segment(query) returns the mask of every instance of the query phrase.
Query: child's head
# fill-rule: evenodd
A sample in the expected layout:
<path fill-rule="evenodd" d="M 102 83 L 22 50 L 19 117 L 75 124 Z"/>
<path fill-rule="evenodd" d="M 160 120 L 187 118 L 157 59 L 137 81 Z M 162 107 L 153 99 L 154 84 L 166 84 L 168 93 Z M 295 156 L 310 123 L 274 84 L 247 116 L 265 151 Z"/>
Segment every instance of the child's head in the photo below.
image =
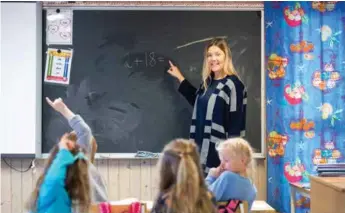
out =
<path fill-rule="evenodd" d="M 165 146 L 161 157 L 158 164 L 159 166 L 160 177 L 159 186 L 159 194 L 165 194 L 169 195 L 169 199 L 171 202 L 170 208 L 174 210 L 174 212 L 183 212 L 187 213 L 198 212 L 213 212 L 214 207 L 210 199 L 210 196 L 204 182 L 204 178 L 200 164 L 199 157 L 196 144 L 192 141 L 184 139 L 175 139 Z"/>
<path fill-rule="evenodd" d="M 73 131 L 69 133 L 66 133 L 61 137 L 59 142 L 58 144 L 59 146 L 64 145 L 70 150 L 76 149 L 75 148 L 77 144 L 76 142 L 77 140 L 77 134 Z"/>
<path fill-rule="evenodd" d="M 253 177 L 255 163 L 253 157 L 253 151 L 250 145 L 247 141 L 242 138 L 232 138 L 220 143 L 217 148 L 221 162 L 221 166 L 223 170 L 227 170 L 236 173 L 243 174 L 248 177 L 252 179 Z"/>
<path fill-rule="evenodd" d="M 90 205 L 91 200 L 90 195 L 90 190 L 88 170 L 88 165 L 87 160 L 83 159 L 76 159 L 74 163 L 69 166 L 67 170 L 65 182 L 65 188 L 67 191 L 72 202 L 73 203 L 78 203 L 78 208 L 83 212 L 87 212 Z M 76 134 L 72 133 L 65 133 L 61 138 L 59 143 L 54 146 L 51 150 L 48 158 L 45 164 L 44 170 L 36 182 L 36 186 L 27 204 L 27 209 L 31 211 L 35 212 L 38 197 L 41 185 L 48 170 L 56 156 L 61 146 L 68 147 L 68 149 L 73 155 L 77 155 L 82 150 L 76 142 Z"/>
<path fill-rule="evenodd" d="M 98 146 L 97 143 L 96 139 L 92 136 L 91 139 L 90 144 L 91 142 L 91 146 L 90 161 L 92 163 L 94 163 L 95 157 L 95 155 L 97 151 Z M 74 135 L 75 137 L 75 143 L 77 139 L 77 137 L 76 132 L 74 131 L 72 131 L 68 134 L 70 135 Z M 73 142 L 71 145 L 73 146 Z"/>
<path fill-rule="evenodd" d="M 233 64 L 232 57 L 232 52 L 229 47 L 228 42 L 225 38 L 216 37 L 209 41 L 205 48 L 204 53 L 204 59 L 202 73 L 203 85 L 206 91 L 207 85 L 207 81 L 212 73 L 221 73 L 224 75 L 234 75 L 238 76 L 237 72 Z"/>

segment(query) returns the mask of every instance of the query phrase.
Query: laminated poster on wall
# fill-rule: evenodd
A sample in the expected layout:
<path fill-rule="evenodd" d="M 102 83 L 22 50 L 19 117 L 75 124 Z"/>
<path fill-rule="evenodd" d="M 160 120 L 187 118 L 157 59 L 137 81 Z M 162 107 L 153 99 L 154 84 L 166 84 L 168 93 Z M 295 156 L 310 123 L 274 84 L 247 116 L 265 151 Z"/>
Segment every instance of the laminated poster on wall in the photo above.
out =
<path fill-rule="evenodd" d="M 70 74 L 73 55 L 73 51 L 72 49 L 66 50 L 62 49 L 48 48 L 47 52 L 44 81 L 46 83 L 52 83 L 57 84 L 68 85 L 70 81 Z"/>
<path fill-rule="evenodd" d="M 58 45 L 72 45 L 72 41 L 73 35 L 72 37 L 73 29 L 73 11 L 70 9 L 49 9 L 47 10 L 46 21 L 46 41 L 47 45 L 55 44 Z"/>

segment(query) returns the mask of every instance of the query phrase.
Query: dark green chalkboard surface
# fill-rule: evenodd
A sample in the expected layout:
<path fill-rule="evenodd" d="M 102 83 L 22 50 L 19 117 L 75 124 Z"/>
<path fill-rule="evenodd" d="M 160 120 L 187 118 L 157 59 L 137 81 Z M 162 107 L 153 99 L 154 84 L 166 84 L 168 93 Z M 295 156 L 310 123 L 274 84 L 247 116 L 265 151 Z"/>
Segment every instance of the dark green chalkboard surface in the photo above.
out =
<path fill-rule="evenodd" d="M 257 152 L 261 152 L 261 20 L 256 11 L 157 11 L 75 10 L 73 16 L 73 45 L 69 46 L 50 45 L 54 48 L 73 48 L 74 56 L 72 61 L 70 85 L 66 86 L 43 84 L 43 95 L 42 99 L 43 109 L 42 122 L 43 130 L 42 141 L 43 153 L 47 153 L 62 134 L 70 129 L 67 122 L 59 115 L 50 109 L 43 99 L 47 96 L 51 98 L 62 97 L 72 110 L 82 115 L 92 129 L 98 144 L 98 153 L 135 153 L 140 150 L 155 152 L 160 152 L 167 141 L 177 137 L 188 137 L 192 112 L 192 108 L 187 102 L 177 91 L 178 85 L 177 81 L 167 74 L 169 59 L 179 66 L 184 75 L 196 86 L 200 85 L 203 53 L 207 38 L 215 36 L 226 36 L 233 53 L 233 61 L 248 89 L 247 130 L 245 135 Z M 45 63 L 47 45 L 43 34 L 43 63 Z"/>

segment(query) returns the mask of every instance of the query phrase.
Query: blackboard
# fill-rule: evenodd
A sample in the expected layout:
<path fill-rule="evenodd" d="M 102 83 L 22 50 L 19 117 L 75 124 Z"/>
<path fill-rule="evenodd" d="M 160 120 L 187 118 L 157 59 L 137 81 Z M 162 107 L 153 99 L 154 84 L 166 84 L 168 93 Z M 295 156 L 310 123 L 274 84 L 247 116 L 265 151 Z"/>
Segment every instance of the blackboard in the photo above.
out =
<path fill-rule="evenodd" d="M 204 48 L 208 38 L 216 36 L 226 36 L 232 51 L 234 64 L 248 89 L 248 100 L 246 137 L 259 154 L 261 150 L 261 25 L 260 12 L 254 11 L 159 11 L 75 10 L 73 16 L 73 45 L 69 46 L 49 45 L 54 48 L 72 48 L 74 53 L 72 63 L 70 85 L 64 86 L 43 83 L 42 146 L 42 152 L 47 153 L 63 133 L 71 130 L 64 118 L 52 110 L 45 102 L 44 97 L 56 98 L 61 96 L 73 111 L 80 114 L 90 126 L 97 141 L 99 153 L 135 153 L 140 150 L 154 152 L 160 152 L 166 143 L 172 139 L 178 137 L 188 138 L 192 112 L 192 108 L 178 92 L 178 82 L 167 73 L 169 59 L 178 66 L 185 76 L 189 80 L 197 87 L 200 83 Z M 43 32 L 43 69 L 45 63 L 47 46 L 45 42 L 46 36 Z M 43 17 L 46 18 L 46 11 L 43 11 Z"/>

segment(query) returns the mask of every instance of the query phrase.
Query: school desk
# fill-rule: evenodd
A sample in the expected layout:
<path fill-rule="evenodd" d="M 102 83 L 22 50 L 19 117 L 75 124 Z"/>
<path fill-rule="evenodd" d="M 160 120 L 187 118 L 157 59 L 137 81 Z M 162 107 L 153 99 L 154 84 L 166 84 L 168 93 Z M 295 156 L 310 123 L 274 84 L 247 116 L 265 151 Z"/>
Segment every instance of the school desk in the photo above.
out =
<path fill-rule="evenodd" d="M 296 203 L 297 203 L 296 198 L 296 196 L 297 192 L 301 194 L 301 195 L 305 197 L 310 198 L 310 191 L 309 184 L 305 184 L 297 182 L 295 183 L 291 183 L 290 181 L 290 203 L 291 213 L 295 213 Z"/>
<path fill-rule="evenodd" d="M 311 190 L 310 196 L 311 200 L 311 213 L 345 213 L 345 177 L 326 177 L 310 176 Z"/>
<path fill-rule="evenodd" d="M 275 209 L 272 208 L 266 201 L 260 200 L 255 200 L 253 203 L 252 208 L 250 212 L 253 213 L 276 213 Z"/>

